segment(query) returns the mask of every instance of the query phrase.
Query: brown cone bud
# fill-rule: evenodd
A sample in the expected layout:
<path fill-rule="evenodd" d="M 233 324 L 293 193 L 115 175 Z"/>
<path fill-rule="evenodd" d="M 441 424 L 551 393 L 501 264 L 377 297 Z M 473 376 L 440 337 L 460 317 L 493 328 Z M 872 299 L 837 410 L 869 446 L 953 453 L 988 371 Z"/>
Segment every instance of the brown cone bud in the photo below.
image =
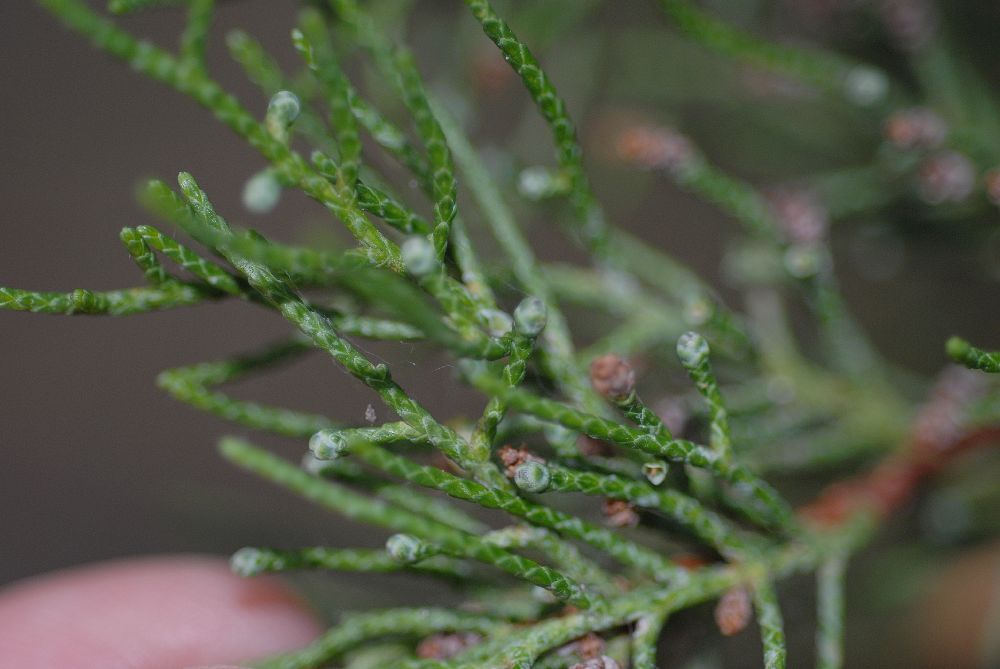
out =
<path fill-rule="evenodd" d="M 604 397 L 613 401 L 623 400 L 633 393 L 635 388 L 635 372 L 623 358 L 615 354 L 606 354 L 593 360 L 590 366 L 590 375 L 593 388 Z"/>
<path fill-rule="evenodd" d="M 602 511 L 607 520 L 607 523 L 613 527 L 635 527 L 639 522 L 639 516 L 632 504 L 624 500 L 606 499 L 603 504 Z"/>
<path fill-rule="evenodd" d="M 497 450 L 497 454 L 501 463 L 505 469 L 505 473 L 508 478 L 514 478 L 517 468 L 527 462 L 545 463 L 544 459 L 532 454 L 524 447 L 516 448 L 510 445 L 506 445 Z"/>
<path fill-rule="evenodd" d="M 750 620 L 752 612 L 750 596 L 745 588 L 733 588 L 724 593 L 718 602 L 714 614 L 717 625 L 721 633 L 726 636 L 731 636 L 737 634 L 745 628 Z"/>

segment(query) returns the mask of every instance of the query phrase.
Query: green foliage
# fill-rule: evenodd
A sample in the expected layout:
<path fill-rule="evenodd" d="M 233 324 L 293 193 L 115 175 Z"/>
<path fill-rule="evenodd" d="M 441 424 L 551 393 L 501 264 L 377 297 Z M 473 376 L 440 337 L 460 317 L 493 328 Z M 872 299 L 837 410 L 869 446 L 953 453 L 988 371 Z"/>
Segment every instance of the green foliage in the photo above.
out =
<path fill-rule="evenodd" d="M 975 347 L 958 337 L 952 337 L 946 344 L 947 354 L 955 361 L 971 369 L 976 369 L 991 373 L 1000 373 L 1000 353 L 984 351 Z"/>
<path fill-rule="evenodd" d="M 213 16 L 212 0 L 191 0 L 178 55 L 134 37 L 78 0 L 40 0 L 61 21 L 137 71 L 186 94 L 261 153 L 270 165 L 244 196 L 255 209 L 271 207 L 280 188 L 298 189 L 324 208 L 353 235 L 357 247 L 337 253 L 275 242 L 228 224 L 190 173 L 179 173 L 179 193 L 162 181 L 148 184 L 142 200 L 152 214 L 180 228 L 217 259 L 208 258 L 148 225 L 122 230 L 121 239 L 150 286 L 105 292 L 40 293 L 0 287 L 0 308 L 48 313 L 123 315 L 235 298 L 272 309 L 297 332 L 294 338 L 256 354 L 164 371 L 157 382 L 177 399 L 241 425 L 295 439 L 312 452 L 300 466 L 235 437 L 221 440 L 224 458 L 335 513 L 394 532 L 383 551 L 342 547 L 244 548 L 233 556 L 233 569 L 244 576 L 301 569 L 367 572 L 409 571 L 440 579 L 464 600 L 464 607 L 400 609 L 350 615 L 305 649 L 263 661 L 261 667 L 309 669 L 344 662 L 355 648 L 385 649 L 398 667 L 454 669 L 542 667 L 587 660 L 569 643 L 593 632 L 627 648 L 632 669 L 656 667 L 657 639 L 670 614 L 743 587 L 752 592 L 767 668 L 786 665 L 785 633 L 774 585 L 793 572 L 818 574 L 818 667 L 843 666 L 844 568 L 885 509 L 863 494 L 849 516 L 829 524 L 806 522 L 762 472 L 778 465 L 790 470 L 855 465 L 859 451 L 889 451 L 903 441 L 912 407 L 849 314 L 841 298 L 824 232 L 791 226 L 755 185 L 724 172 L 683 136 L 647 127 L 623 146 L 623 156 L 716 206 L 739 223 L 747 244 L 739 272 L 748 296 L 747 314 L 732 312 L 691 269 L 610 224 L 591 188 L 570 110 L 536 57 L 486 0 L 465 0 L 472 15 L 523 84 L 552 135 L 556 158 L 553 199 L 568 199 L 570 228 L 590 262 L 572 267 L 539 261 L 505 190 L 454 115 L 427 91 L 414 56 L 383 33 L 362 2 L 309 3 L 291 37 L 304 71 L 288 77 L 253 38 L 237 31 L 227 38 L 231 54 L 271 101 L 256 114 L 223 89 L 208 72 L 204 56 Z M 882 72 L 833 53 L 795 50 L 743 33 L 681 0 L 659 1 L 682 32 L 711 50 L 796 79 L 871 113 L 896 105 L 898 92 Z M 399 420 L 366 426 L 339 425 L 324 416 L 234 399 L 215 387 L 286 361 L 317 348 L 381 398 Z M 452 416 L 433 416 L 354 340 L 425 341 L 456 359 L 463 380 L 487 397 L 481 416 L 458 425 Z M 635 372 L 614 355 L 586 372 L 595 355 L 615 352 L 677 367 L 673 349 L 696 390 L 681 401 L 707 426 L 707 443 L 672 427 L 637 393 Z M 340 63 L 357 46 L 406 109 L 416 141 L 371 102 Z M 806 303 L 826 348 L 812 357 L 800 351 L 784 312 L 792 299 Z M 567 305 L 609 315 L 612 324 L 590 348 L 578 352 Z M 430 217 L 393 191 L 391 173 L 368 154 L 374 148 L 398 163 L 428 199 Z M 438 632 L 474 633 L 474 640 L 451 657 L 417 657 L 413 642 Z M 947 353 L 969 367 L 998 372 L 1000 357 L 953 338 Z M 658 532 L 603 527 L 584 498 L 603 497 L 619 518 L 633 520 Z M 455 500 L 511 516 L 516 522 L 497 527 L 465 512 Z M 175 2 L 112 2 L 112 14 Z M 459 212 L 460 178 L 479 215 Z M 885 204 L 882 197 L 843 204 L 841 213 Z M 706 557 L 698 569 L 681 564 L 691 550 Z M 520 614 L 504 608 L 503 590 L 513 590 Z M 773 449 L 806 441 L 788 458 Z M 526 443 L 522 450 L 503 445 L 512 434 Z M 496 240 L 497 254 L 480 241 L 487 231 Z M 600 453 L 577 447 L 588 440 L 604 445 Z"/>

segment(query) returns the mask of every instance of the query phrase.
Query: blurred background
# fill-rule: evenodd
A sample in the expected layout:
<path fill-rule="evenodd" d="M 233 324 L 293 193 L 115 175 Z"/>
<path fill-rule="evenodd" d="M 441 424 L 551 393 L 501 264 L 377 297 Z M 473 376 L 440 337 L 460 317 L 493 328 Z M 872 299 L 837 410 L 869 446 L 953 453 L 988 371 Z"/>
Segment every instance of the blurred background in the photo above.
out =
<path fill-rule="evenodd" d="M 227 303 L 119 319 L 0 313 L 0 583 L 95 560 L 151 553 L 192 551 L 227 554 L 244 545 L 380 545 L 385 537 L 344 523 L 228 467 L 214 453 L 218 436 L 240 430 L 178 403 L 154 387 L 160 370 L 253 349 L 290 332 L 285 323 L 245 303 Z M 31 2 L 0 3 L 2 126 L 0 133 L 0 200 L 5 204 L 0 237 L 0 284 L 36 290 L 109 289 L 140 284 L 141 278 L 117 239 L 121 227 L 154 222 L 135 202 L 135 186 L 150 176 L 172 181 L 180 169 L 194 173 L 224 216 L 279 238 L 327 239 L 336 227 L 316 204 L 289 192 L 268 216 L 251 215 L 241 204 L 242 185 L 265 164 L 257 154 L 190 101 L 93 50 Z M 732 221 L 655 174 L 637 172 L 614 156 L 615 129 L 632 122 L 676 127 L 692 137 L 715 163 L 758 184 L 777 185 L 872 164 L 884 148 L 883 119 L 839 107 L 790 83 L 743 67 L 680 36 L 653 1 L 554 0 L 496 3 L 511 10 L 513 27 L 538 54 L 579 122 L 595 188 L 613 221 L 688 263 L 738 309 L 740 297 L 727 284 L 726 258 L 735 231 Z M 991 349 L 1000 347 L 1000 311 L 996 307 L 1000 257 L 997 210 L 982 193 L 956 207 L 931 208 L 901 176 L 893 206 L 837 222 L 830 232 L 838 276 L 851 309 L 885 358 L 910 375 L 929 378 L 945 365 L 943 341 L 956 332 Z M 956 493 L 946 480 L 889 524 L 875 546 L 857 558 L 850 579 L 847 666 L 996 667 L 1000 627 L 1000 545 L 994 540 L 1000 506 L 987 507 L 985 530 L 951 533 Z M 545 128 L 530 110 L 526 96 L 459 2 L 373 2 L 386 23 L 405 35 L 433 89 L 468 114 L 474 139 L 511 192 L 523 167 L 553 162 Z M 765 36 L 791 43 L 824 45 L 877 64 L 915 91 L 921 87 L 879 4 L 853 0 L 743 0 L 705 4 L 720 17 Z M 360 422 L 374 395 L 321 356 L 311 356 L 275 373 L 234 385 L 235 394 Z M 237 26 L 255 36 L 290 70 L 298 63 L 287 36 L 296 16 L 295 2 L 237 0 L 222 3 L 209 59 L 212 72 L 261 116 L 267 102 L 231 61 L 220 36 Z M 938 9 L 931 20 L 990 91 L 1000 83 L 1000 6 L 962 0 Z M 390 364 L 401 383 L 440 417 L 478 413 L 479 400 L 455 382 L 447 361 L 417 347 L 381 345 L 371 350 Z M 719 642 L 705 607 L 682 614 L 670 628 L 670 667 L 756 666 L 753 633 Z M 420 600 L 421 586 L 400 578 L 307 577 L 310 589 L 328 610 Z M 795 578 L 783 589 L 793 653 L 810 656 L 813 624 L 811 581 Z M 576 259 L 542 207 L 518 206 L 543 259 Z M 121 20 L 122 24 L 162 45 L 173 45 L 182 25 L 182 13 L 167 9 Z M 296 458 L 305 445 L 254 436 Z M 419 7 L 405 22 L 402 6 Z"/>

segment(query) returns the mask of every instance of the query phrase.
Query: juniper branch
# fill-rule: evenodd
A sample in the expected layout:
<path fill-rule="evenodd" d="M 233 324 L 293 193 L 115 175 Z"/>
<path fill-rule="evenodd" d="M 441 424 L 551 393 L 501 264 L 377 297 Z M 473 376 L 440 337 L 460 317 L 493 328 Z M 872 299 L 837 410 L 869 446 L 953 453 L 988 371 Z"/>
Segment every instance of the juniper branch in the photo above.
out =
<path fill-rule="evenodd" d="M 237 551 L 231 558 L 231 565 L 234 573 L 244 576 L 300 570 L 319 570 L 380 573 L 407 570 L 416 570 L 439 576 L 457 578 L 468 575 L 468 569 L 463 569 L 462 563 L 444 558 L 438 558 L 411 565 L 402 564 L 384 551 L 361 549 L 334 549 L 326 547 L 312 547 L 293 550 L 280 550 L 269 548 L 246 547 Z"/>
<path fill-rule="evenodd" d="M 772 586 L 768 583 L 758 583 L 754 589 L 754 602 L 764 650 L 764 669 L 784 669 L 786 662 L 786 653 L 783 623 L 776 596 Z"/>
<path fill-rule="evenodd" d="M 347 445 L 347 450 L 371 465 L 421 486 L 439 490 L 450 496 L 472 502 L 484 507 L 500 509 L 538 526 L 545 527 L 565 536 L 575 538 L 607 552 L 621 562 L 641 570 L 659 579 L 669 579 L 678 575 L 678 568 L 672 563 L 654 552 L 622 538 L 609 530 L 597 527 L 578 518 L 545 506 L 534 504 L 499 488 L 490 488 L 472 481 L 462 479 L 433 467 L 418 465 L 385 450 L 363 442 Z"/>
<path fill-rule="evenodd" d="M 1000 352 L 989 352 L 975 347 L 963 339 L 957 337 L 953 337 L 947 341 L 946 351 L 951 359 L 971 369 L 977 369 L 989 373 L 1000 373 Z"/>
<path fill-rule="evenodd" d="M 509 389 L 486 375 L 478 375 L 472 381 L 485 392 L 502 395 L 511 407 L 559 424 L 597 439 L 614 443 L 620 446 L 646 452 L 668 460 L 686 463 L 706 470 L 742 489 L 761 504 L 763 516 L 755 516 L 756 520 L 779 527 L 788 527 L 793 522 L 791 509 L 770 486 L 739 465 L 725 462 L 711 451 L 690 441 L 674 439 L 670 440 L 660 439 L 644 431 L 633 429 L 526 392 L 520 389 Z M 755 513 L 747 507 L 742 507 L 745 513 Z"/>
<path fill-rule="evenodd" d="M 365 497 L 328 481 L 321 480 L 266 452 L 236 438 L 228 438 L 219 443 L 222 454 L 241 466 L 316 503 L 336 511 L 349 518 L 414 535 L 452 555 L 484 562 L 548 590 L 558 597 L 583 607 L 589 606 L 590 600 L 579 584 L 554 570 L 485 542 L 478 538 L 381 500 Z"/>
<path fill-rule="evenodd" d="M 179 284 L 173 284 L 156 287 L 141 287 L 108 291 L 93 291 L 79 288 L 67 293 L 30 291 L 0 286 L 0 310 L 27 311 L 38 313 L 73 315 L 78 314 L 90 315 L 101 314 L 120 316 L 194 305 L 215 297 L 216 293 L 194 286 Z"/>
<path fill-rule="evenodd" d="M 847 563 L 846 557 L 837 555 L 832 557 L 817 569 L 818 591 L 817 598 L 818 614 L 816 638 L 817 660 L 817 669 L 840 669 L 843 665 L 844 590 L 844 582 Z"/>
<path fill-rule="evenodd" d="M 392 609 L 351 616 L 305 648 L 265 660 L 258 665 L 259 669 L 313 669 L 324 665 L 350 650 L 380 638 L 398 636 L 417 638 L 439 631 L 465 631 L 478 632 L 486 635 L 502 633 L 507 627 L 503 621 L 485 616 L 472 615 L 447 609 L 416 608 L 412 609 Z"/>

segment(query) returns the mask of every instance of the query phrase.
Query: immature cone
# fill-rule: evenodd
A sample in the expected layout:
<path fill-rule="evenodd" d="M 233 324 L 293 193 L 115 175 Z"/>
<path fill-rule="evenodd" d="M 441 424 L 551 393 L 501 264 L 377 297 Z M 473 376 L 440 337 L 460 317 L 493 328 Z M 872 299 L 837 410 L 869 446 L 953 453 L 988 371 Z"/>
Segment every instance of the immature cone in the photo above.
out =
<path fill-rule="evenodd" d="M 514 321 L 517 331 L 529 337 L 537 337 L 545 327 L 547 320 L 547 308 L 544 302 L 536 297 L 527 297 L 519 303 L 514 312 Z"/>
<path fill-rule="evenodd" d="M 551 480 L 551 474 L 547 466 L 543 463 L 532 461 L 528 461 L 517 467 L 514 474 L 514 480 L 517 487 L 526 492 L 533 493 L 543 492 L 548 486 Z"/>
<path fill-rule="evenodd" d="M 502 337 L 511 331 L 514 326 L 514 320 L 506 312 L 496 309 L 481 309 L 479 314 L 485 322 L 487 331 L 494 337 Z"/>
<path fill-rule="evenodd" d="M 393 559 L 401 563 L 407 564 L 415 562 L 420 560 L 426 546 L 424 543 L 414 536 L 406 534 L 397 534 L 390 536 L 386 543 L 386 551 Z"/>
<path fill-rule="evenodd" d="M 230 568 L 237 575 L 245 577 L 253 576 L 259 574 L 266 569 L 267 563 L 264 559 L 262 553 L 258 548 L 250 547 L 244 547 L 234 553 L 230 560 Z"/>
<path fill-rule="evenodd" d="M 274 94 L 268 103 L 267 116 L 274 118 L 288 125 L 295 121 L 301 112 L 301 103 L 297 95 L 291 91 L 283 90 Z"/>
<path fill-rule="evenodd" d="M 743 630 L 749 622 L 752 614 L 750 596 L 745 588 L 733 588 L 724 593 L 717 603 L 714 614 L 717 625 L 721 633 L 726 636 L 732 636 Z"/>
<path fill-rule="evenodd" d="M 265 119 L 265 125 L 269 134 L 284 144 L 288 141 L 288 129 L 296 119 L 301 111 L 301 104 L 298 97 L 292 92 L 284 90 L 276 93 L 270 100 Z"/>
<path fill-rule="evenodd" d="M 246 209 L 254 213 L 265 214 L 274 209 L 278 202 L 282 193 L 280 184 L 271 170 L 264 170 L 249 178 L 243 187 L 242 200 Z"/>
<path fill-rule="evenodd" d="M 845 94 L 851 101 L 860 106 L 866 107 L 882 101 L 888 92 L 889 88 L 889 78 L 880 70 L 864 65 L 859 65 L 852 68 L 844 78 L 843 85 Z"/>
<path fill-rule="evenodd" d="M 420 236 L 411 236 L 405 240 L 401 247 L 402 258 L 407 270 L 416 277 L 423 277 L 432 272 L 437 263 L 434 249 L 432 243 L 427 238 Z"/>
<path fill-rule="evenodd" d="M 690 370 L 698 367 L 704 363 L 708 358 L 710 351 L 708 343 L 703 336 L 695 332 L 690 331 L 681 335 L 678 340 L 676 349 L 678 357 L 685 368 Z"/>
<path fill-rule="evenodd" d="M 635 372 L 623 358 L 615 354 L 607 354 L 594 359 L 590 366 L 590 374 L 592 386 L 599 394 L 612 401 L 620 401 L 629 397 L 635 391 Z"/>
<path fill-rule="evenodd" d="M 332 460 L 341 456 L 346 453 L 348 447 L 347 442 L 342 435 L 341 431 L 332 429 L 324 429 L 314 434 L 310 439 L 309 444 L 309 448 L 315 458 L 321 460 Z"/>

